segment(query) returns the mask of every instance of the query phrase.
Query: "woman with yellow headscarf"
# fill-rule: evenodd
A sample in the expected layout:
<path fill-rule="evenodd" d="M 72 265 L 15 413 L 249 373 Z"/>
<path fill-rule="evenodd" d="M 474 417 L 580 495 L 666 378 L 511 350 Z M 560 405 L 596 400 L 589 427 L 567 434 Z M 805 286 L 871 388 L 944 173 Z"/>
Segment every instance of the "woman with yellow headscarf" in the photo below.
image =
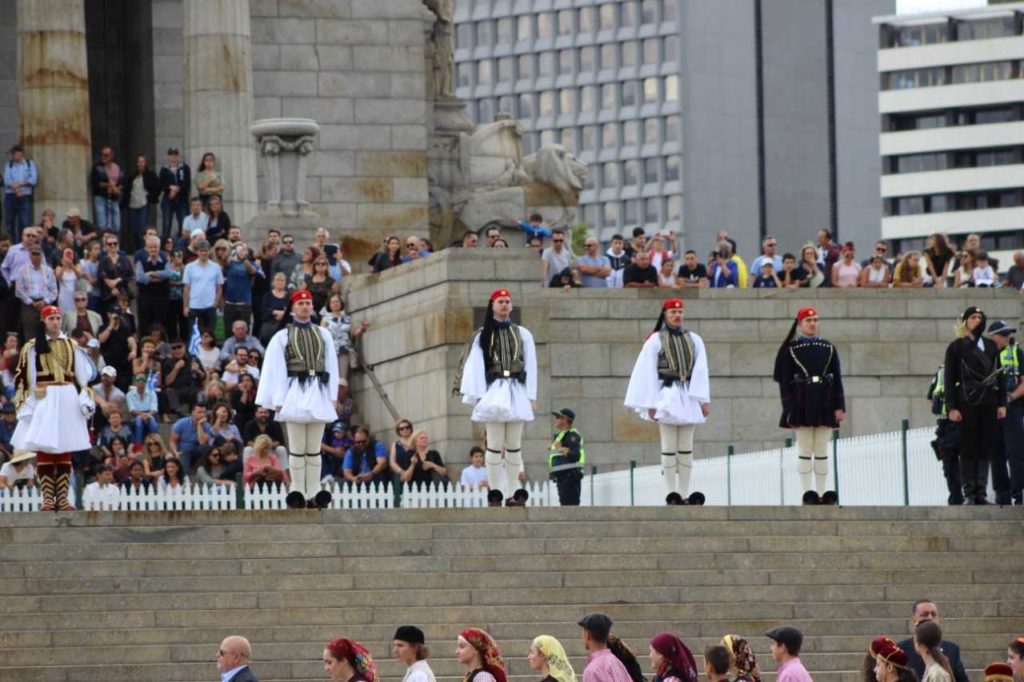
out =
<path fill-rule="evenodd" d="M 534 639 L 528 653 L 527 659 L 531 668 L 545 675 L 541 682 L 576 682 L 576 676 L 563 647 L 559 641 L 550 635 L 541 635 Z"/>

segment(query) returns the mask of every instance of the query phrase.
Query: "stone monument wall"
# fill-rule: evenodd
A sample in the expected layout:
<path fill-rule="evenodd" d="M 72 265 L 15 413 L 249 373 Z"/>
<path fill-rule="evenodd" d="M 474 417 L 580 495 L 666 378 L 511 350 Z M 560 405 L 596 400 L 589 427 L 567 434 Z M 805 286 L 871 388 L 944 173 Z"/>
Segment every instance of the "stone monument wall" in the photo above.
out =
<path fill-rule="evenodd" d="M 322 126 L 307 176 L 306 197 L 334 235 L 340 230 L 353 237 L 353 253 L 377 250 L 379 234 L 390 232 L 427 234 L 427 148 L 425 50 L 425 8 L 420 0 L 250 0 L 252 52 L 256 119 L 279 117 L 312 118 Z M 260 197 L 268 196 L 261 185 Z"/>
<path fill-rule="evenodd" d="M 361 347 L 398 412 L 429 432 L 433 445 L 451 462 L 461 466 L 471 445 L 481 443 L 483 430 L 468 421 L 469 408 L 450 395 L 451 383 L 463 346 L 475 328 L 489 294 L 497 285 L 509 288 L 523 321 L 537 340 L 539 364 L 538 418 L 525 431 L 524 456 L 532 476 L 542 475 L 551 428 L 548 412 L 567 406 L 577 411 L 577 424 L 586 439 L 588 459 L 602 468 L 627 466 L 631 459 L 647 465 L 657 463 L 657 430 L 621 405 L 635 357 L 657 318 L 664 292 L 628 290 L 552 290 L 539 288 L 537 256 L 522 251 L 464 250 L 456 248 L 383 273 L 353 277 L 348 302 L 354 318 L 372 322 Z M 741 452 L 781 445 L 788 433 L 776 427 L 780 413 L 777 388 L 771 378 L 775 353 L 798 308 L 812 303 L 821 311 L 823 335 L 837 344 L 842 359 L 849 414 L 841 435 L 858 435 L 898 429 L 904 417 L 917 427 L 934 423 L 924 393 L 952 335 L 954 320 L 968 304 L 980 304 L 990 317 L 1016 322 L 1022 313 L 1016 293 L 999 290 L 819 290 L 809 291 L 706 290 L 685 292 L 687 326 L 702 336 L 707 345 L 712 378 L 712 412 L 707 424 L 696 431 L 696 455 L 723 454 L 729 444 Z M 389 443 L 394 440 L 393 421 L 365 375 L 353 374 L 353 393 L 370 427 Z"/>

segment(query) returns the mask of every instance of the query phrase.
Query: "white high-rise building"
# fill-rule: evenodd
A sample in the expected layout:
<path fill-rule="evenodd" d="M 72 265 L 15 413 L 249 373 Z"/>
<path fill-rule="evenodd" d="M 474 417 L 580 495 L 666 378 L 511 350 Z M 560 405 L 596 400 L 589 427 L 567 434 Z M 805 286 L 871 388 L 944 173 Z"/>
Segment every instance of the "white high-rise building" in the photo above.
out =
<path fill-rule="evenodd" d="M 1001 257 L 1001 268 L 1011 264 L 1004 253 L 1024 246 L 1024 78 L 1024 36 L 1022 30 L 1024 3 L 1006 3 L 983 8 L 932 14 L 876 17 L 879 33 L 878 66 L 880 83 L 879 108 L 881 123 L 879 145 L 882 162 L 881 194 L 883 206 L 882 237 L 894 241 L 897 250 L 921 249 L 932 233 L 948 233 L 958 244 L 969 233 L 980 233 L 983 247 Z"/>

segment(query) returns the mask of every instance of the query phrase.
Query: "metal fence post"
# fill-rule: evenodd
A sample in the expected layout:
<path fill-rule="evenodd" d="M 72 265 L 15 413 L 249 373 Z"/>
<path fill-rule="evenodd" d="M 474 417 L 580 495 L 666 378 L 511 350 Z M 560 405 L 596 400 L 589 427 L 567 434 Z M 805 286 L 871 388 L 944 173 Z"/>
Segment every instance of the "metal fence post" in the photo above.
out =
<path fill-rule="evenodd" d="M 908 445 L 908 440 L 909 420 L 905 418 L 901 422 L 901 435 L 900 433 L 903 485 L 904 506 L 909 506 L 910 502 L 909 489 Z"/>
<path fill-rule="evenodd" d="M 785 501 L 784 497 L 785 493 L 784 480 L 784 456 L 785 450 L 792 447 L 792 439 L 788 437 L 785 440 L 784 450 L 780 450 L 779 469 L 780 497 L 780 504 L 784 505 Z"/>
<path fill-rule="evenodd" d="M 732 458 L 734 454 L 734 446 L 730 445 L 727 448 L 727 505 L 731 507 L 732 499 L 731 472 L 732 462 Z"/>
<path fill-rule="evenodd" d="M 240 473 L 236 475 L 236 484 L 235 488 L 236 496 L 236 509 L 241 510 L 245 510 L 245 496 L 243 480 L 243 475 Z"/>
<path fill-rule="evenodd" d="M 591 472 L 590 486 L 591 500 L 591 506 L 595 506 L 594 489 L 594 478 L 597 474 L 598 469 L 596 465 L 592 465 Z"/>
<path fill-rule="evenodd" d="M 630 460 L 630 468 L 629 472 L 630 486 L 630 506 L 635 506 L 635 476 L 636 460 Z"/>
<path fill-rule="evenodd" d="M 839 478 L 838 455 L 838 450 L 839 430 L 837 429 L 832 431 L 832 453 L 835 491 L 838 496 L 839 491 Z"/>

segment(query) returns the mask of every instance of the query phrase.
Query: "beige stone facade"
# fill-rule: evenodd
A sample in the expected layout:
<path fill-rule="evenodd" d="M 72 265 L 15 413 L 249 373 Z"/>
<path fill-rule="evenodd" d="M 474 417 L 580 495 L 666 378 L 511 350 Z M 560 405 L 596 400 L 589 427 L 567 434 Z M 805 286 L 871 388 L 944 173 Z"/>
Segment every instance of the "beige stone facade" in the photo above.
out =
<path fill-rule="evenodd" d="M 515 250 L 453 249 L 395 270 L 353 278 L 349 306 L 355 318 L 372 321 L 362 345 L 385 390 L 401 414 L 427 430 L 440 451 L 454 463 L 461 463 L 471 446 L 482 441 L 482 430 L 469 422 L 469 408 L 450 395 L 451 381 L 463 346 L 475 328 L 489 294 L 497 285 L 509 288 L 523 321 L 536 338 L 540 371 L 538 419 L 525 428 L 524 458 L 532 476 L 542 475 L 551 426 L 546 414 L 555 408 L 570 407 L 578 413 L 577 425 L 586 438 L 588 461 L 604 469 L 657 462 L 657 430 L 622 406 L 629 374 L 642 343 L 652 329 L 665 294 L 656 290 L 551 290 L 538 287 L 536 254 Z M 1000 290 L 851 290 L 821 289 L 810 291 L 701 290 L 685 293 L 687 326 L 702 336 L 707 346 L 712 378 L 712 412 L 707 424 L 696 431 L 697 455 L 723 454 L 730 444 L 739 452 L 779 446 L 789 434 L 777 427 L 780 411 L 777 387 L 771 378 L 775 353 L 799 307 L 810 304 L 821 310 L 823 336 L 836 343 L 842 358 L 848 410 L 843 436 L 897 430 L 903 417 L 916 427 L 934 423 L 925 391 L 953 334 L 954 320 L 968 304 L 979 304 L 990 317 L 1016 322 L 1022 315 L 1017 293 Z M 370 427 L 390 442 L 392 419 L 366 378 L 356 374 L 353 390 Z"/>

